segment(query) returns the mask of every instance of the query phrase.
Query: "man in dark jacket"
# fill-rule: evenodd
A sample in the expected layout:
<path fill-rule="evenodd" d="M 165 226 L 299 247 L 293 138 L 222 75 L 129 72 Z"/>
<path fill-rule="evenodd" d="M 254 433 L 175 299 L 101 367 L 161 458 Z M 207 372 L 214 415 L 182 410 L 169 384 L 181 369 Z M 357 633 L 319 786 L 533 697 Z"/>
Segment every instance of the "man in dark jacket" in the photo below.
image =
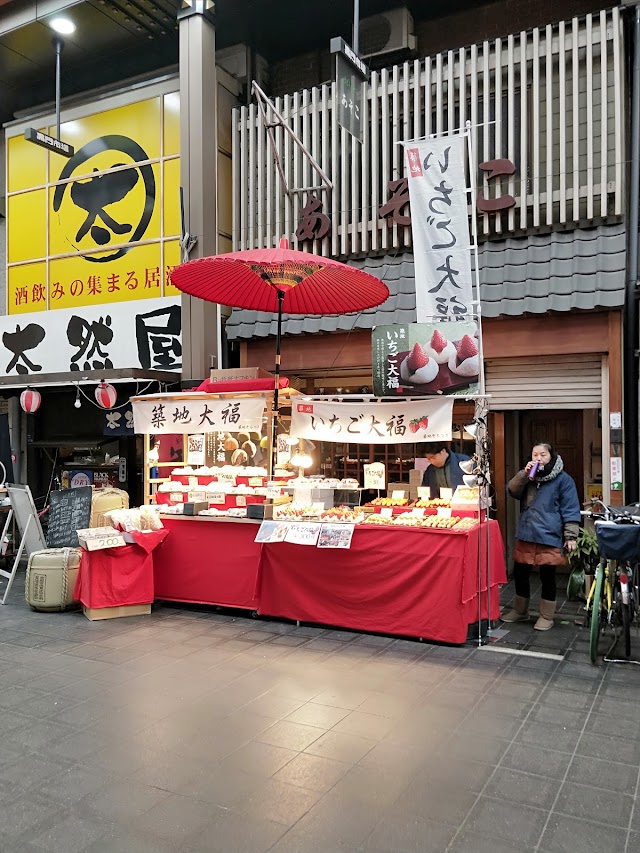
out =
<path fill-rule="evenodd" d="M 424 445 L 424 454 L 430 464 L 423 474 L 422 486 L 429 487 L 431 491 L 431 498 L 439 497 L 441 488 L 450 488 L 454 490 L 465 482 L 463 480 L 464 472 L 460 469 L 459 462 L 470 460 L 468 456 L 451 451 L 444 442 L 433 442 Z"/>

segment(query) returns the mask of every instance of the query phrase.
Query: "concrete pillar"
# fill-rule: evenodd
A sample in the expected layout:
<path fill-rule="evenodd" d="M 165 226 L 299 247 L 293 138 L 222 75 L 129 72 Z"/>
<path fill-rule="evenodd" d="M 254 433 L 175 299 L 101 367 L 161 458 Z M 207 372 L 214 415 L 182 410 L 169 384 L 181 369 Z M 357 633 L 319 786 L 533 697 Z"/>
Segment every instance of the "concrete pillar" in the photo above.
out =
<path fill-rule="evenodd" d="M 181 183 L 184 192 L 185 222 L 187 231 L 198 239 L 190 255 L 191 259 L 215 254 L 217 250 L 217 148 L 217 87 L 215 49 L 215 28 L 212 14 L 208 11 L 209 3 L 195 3 L 179 12 L 180 65 Z M 183 355 L 183 379 L 202 379 L 208 377 L 212 356 L 217 366 L 221 366 L 220 322 L 220 310 L 218 305 L 183 295 L 182 301 Z"/>

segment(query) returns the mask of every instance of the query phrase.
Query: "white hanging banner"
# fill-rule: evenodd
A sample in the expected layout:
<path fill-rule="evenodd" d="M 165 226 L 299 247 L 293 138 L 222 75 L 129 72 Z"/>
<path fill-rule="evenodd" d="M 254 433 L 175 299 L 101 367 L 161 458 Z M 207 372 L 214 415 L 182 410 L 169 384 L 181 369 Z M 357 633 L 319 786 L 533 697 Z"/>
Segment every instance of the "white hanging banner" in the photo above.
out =
<path fill-rule="evenodd" d="M 415 401 L 405 401 L 378 403 L 374 401 L 352 402 L 315 401 L 295 402 L 292 406 L 291 435 L 314 441 L 343 442 L 363 444 L 393 444 L 451 440 L 453 398 L 440 398 Z"/>
<path fill-rule="evenodd" d="M 155 434 L 197 433 L 253 431 L 261 433 L 265 403 L 264 397 L 248 398 L 212 399 L 207 393 L 200 397 L 183 400 L 159 395 L 143 400 L 132 400 L 135 433 Z"/>
<path fill-rule="evenodd" d="M 473 292 L 465 168 L 466 135 L 460 135 L 404 143 L 407 162 L 415 272 L 417 323 L 424 323 L 434 318 L 445 320 L 463 318 L 473 314 Z"/>

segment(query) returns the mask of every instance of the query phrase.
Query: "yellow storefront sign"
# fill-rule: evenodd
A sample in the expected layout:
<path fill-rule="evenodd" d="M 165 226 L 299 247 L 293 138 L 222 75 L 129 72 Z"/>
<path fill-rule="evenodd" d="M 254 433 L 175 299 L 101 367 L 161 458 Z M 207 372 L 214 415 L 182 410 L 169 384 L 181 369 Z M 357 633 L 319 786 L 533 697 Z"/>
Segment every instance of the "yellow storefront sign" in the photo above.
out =
<path fill-rule="evenodd" d="M 69 159 L 44 151 L 18 137 L 8 138 L 8 220 L 7 313 L 14 314 L 177 295 L 167 276 L 180 259 L 179 243 L 180 225 L 178 140 L 179 136 L 179 104 L 177 92 L 94 114 L 62 125 L 61 137 L 75 146 L 75 155 Z"/>

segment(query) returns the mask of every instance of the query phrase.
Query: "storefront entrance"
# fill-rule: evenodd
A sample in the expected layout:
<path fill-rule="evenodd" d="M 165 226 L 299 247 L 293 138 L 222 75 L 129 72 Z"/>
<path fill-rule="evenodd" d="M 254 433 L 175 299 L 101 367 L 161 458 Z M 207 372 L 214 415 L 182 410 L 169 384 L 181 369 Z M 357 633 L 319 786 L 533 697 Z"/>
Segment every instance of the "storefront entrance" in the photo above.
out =
<path fill-rule="evenodd" d="M 539 442 L 549 442 L 563 459 L 565 469 L 575 481 L 580 499 L 584 493 L 583 412 L 578 410 L 535 410 L 521 412 L 520 443 L 520 457 L 523 463 L 529 459 L 532 447 Z"/>

